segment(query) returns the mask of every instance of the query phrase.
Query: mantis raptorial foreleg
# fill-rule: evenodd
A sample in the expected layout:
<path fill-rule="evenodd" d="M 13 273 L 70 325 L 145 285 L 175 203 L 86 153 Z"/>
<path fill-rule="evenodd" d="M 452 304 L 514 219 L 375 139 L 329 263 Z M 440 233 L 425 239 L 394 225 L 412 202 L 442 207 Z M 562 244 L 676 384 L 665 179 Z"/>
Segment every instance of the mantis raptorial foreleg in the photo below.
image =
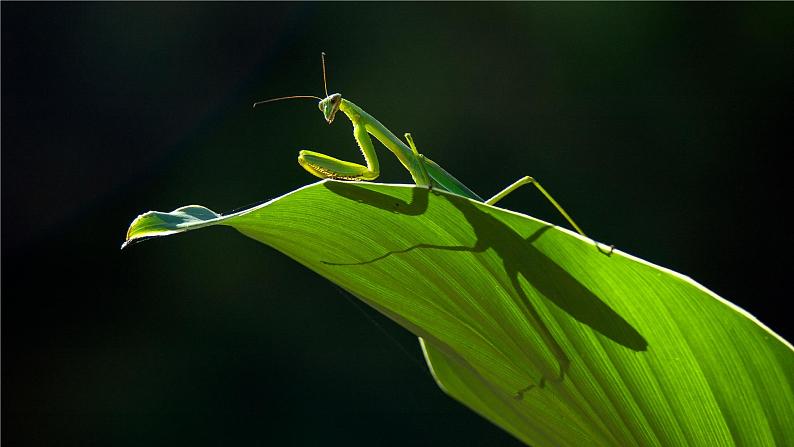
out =
<path fill-rule="evenodd" d="M 338 159 L 318 152 L 303 150 L 299 151 L 298 162 L 302 167 L 314 175 L 321 178 L 333 178 L 349 180 L 365 180 L 370 181 L 376 179 L 380 174 L 379 162 L 371 139 L 364 126 L 354 123 L 353 128 L 354 137 L 366 161 L 366 166 Z"/>

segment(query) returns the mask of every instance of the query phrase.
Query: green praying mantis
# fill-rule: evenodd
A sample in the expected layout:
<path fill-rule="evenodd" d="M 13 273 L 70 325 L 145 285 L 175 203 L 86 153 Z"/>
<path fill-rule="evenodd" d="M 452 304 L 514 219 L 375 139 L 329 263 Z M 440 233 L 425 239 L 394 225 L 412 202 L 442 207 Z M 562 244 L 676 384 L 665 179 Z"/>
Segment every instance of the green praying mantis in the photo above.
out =
<path fill-rule="evenodd" d="M 494 205 L 512 192 L 524 185 L 533 184 L 581 236 L 587 237 L 581 229 L 555 199 L 533 178 L 529 176 L 522 177 L 488 200 L 483 199 L 442 167 L 419 152 L 410 133 L 404 135 L 406 142 L 402 141 L 379 121 L 349 100 L 343 99 L 340 93 L 328 94 L 325 63 L 325 53 L 322 53 L 323 82 L 325 93 L 325 98 L 309 95 L 300 95 L 274 98 L 254 103 L 254 107 L 260 104 L 289 99 L 312 99 L 319 100 L 318 108 L 323 112 L 326 122 L 330 125 L 340 111 L 352 122 L 354 137 L 365 159 L 367 166 L 338 159 L 315 151 L 301 150 L 298 157 L 299 164 L 309 173 L 323 179 L 327 178 L 354 181 L 371 181 L 377 179 L 380 173 L 379 161 L 371 137 L 375 137 L 379 141 L 394 154 L 408 171 L 417 186 L 442 190 L 490 205 Z M 561 381 L 569 364 L 568 358 L 541 320 L 536 317 L 540 332 L 558 360 L 560 369 L 558 377 L 553 381 Z M 543 387 L 548 377 L 544 376 L 540 381 L 516 392 L 513 398 L 522 399 L 524 392 L 538 386 Z M 596 246 L 603 254 L 611 255 L 614 245 L 605 253 L 596 242 Z"/>
<path fill-rule="evenodd" d="M 325 53 L 322 53 L 323 82 L 326 98 L 309 95 L 299 95 L 275 98 L 256 102 L 253 107 L 265 103 L 289 99 L 316 99 L 326 121 L 330 125 L 340 110 L 352 123 L 354 137 L 365 159 L 366 166 L 338 159 L 318 152 L 303 150 L 299 151 L 298 162 L 308 172 L 320 178 L 324 178 L 357 181 L 371 181 L 377 179 L 380 173 L 379 161 L 370 135 L 374 137 L 395 155 L 410 174 L 417 186 L 439 189 L 466 197 L 492 206 L 523 185 L 533 184 L 580 235 L 588 237 L 563 208 L 541 185 L 538 181 L 529 176 L 522 177 L 486 201 L 439 165 L 419 152 L 410 133 L 404 134 L 407 145 L 397 137 L 377 119 L 349 100 L 343 99 L 340 93 L 328 94 L 325 64 Z"/>

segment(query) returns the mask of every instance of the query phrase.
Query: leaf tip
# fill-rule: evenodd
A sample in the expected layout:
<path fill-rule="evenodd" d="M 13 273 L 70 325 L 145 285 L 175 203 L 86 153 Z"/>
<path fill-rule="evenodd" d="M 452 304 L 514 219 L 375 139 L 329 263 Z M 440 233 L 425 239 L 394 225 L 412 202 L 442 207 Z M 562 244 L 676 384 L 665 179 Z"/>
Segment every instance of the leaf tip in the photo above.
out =
<path fill-rule="evenodd" d="M 126 234 L 125 242 L 121 246 L 122 250 L 133 243 L 155 237 L 169 235 L 186 231 L 212 223 L 223 216 L 205 207 L 197 205 L 189 205 L 175 210 L 169 213 L 154 211 L 149 211 L 138 216 L 131 223 Z"/>

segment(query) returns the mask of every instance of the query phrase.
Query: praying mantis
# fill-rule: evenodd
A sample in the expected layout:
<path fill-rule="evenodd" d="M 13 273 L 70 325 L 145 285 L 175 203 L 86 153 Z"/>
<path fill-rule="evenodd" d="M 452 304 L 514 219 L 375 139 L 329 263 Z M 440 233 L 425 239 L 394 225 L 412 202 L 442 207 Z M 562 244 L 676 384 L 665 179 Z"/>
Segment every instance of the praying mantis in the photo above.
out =
<path fill-rule="evenodd" d="M 260 104 L 289 99 L 316 99 L 326 121 L 330 125 L 340 110 L 352 123 L 354 137 L 365 159 L 366 166 L 338 159 L 315 151 L 301 150 L 298 157 L 299 164 L 308 172 L 320 178 L 325 178 L 356 181 L 371 181 L 377 179 L 380 173 L 379 161 L 370 135 L 374 137 L 393 153 L 408 171 L 417 186 L 438 189 L 456 194 L 490 205 L 494 205 L 512 192 L 524 185 L 533 184 L 581 236 L 588 237 L 556 200 L 532 176 L 524 176 L 487 200 L 483 199 L 442 167 L 419 152 L 410 133 L 404 135 L 407 145 L 397 137 L 379 121 L 349 100 L 343 99 L 340 93 L 328 94 L 325 63 L 325 54 L 321 52 L 325 98 L 309 95 L 299 95 L 274 98 L 254 103 L 254 107 Z"/>
<path fill-rule="evenodd" d="M 343 99 L 340 93 L 328 94 L 325 63 L 325 53 L 321 53 L 325 98 L 309 95 L 299 95 L 275 98 L 256 102 L 253 107 L 265 103 L 289 99 L 316 99 L 326 121 L 330 125 L 340 111 L 352 122 L 354 137 L 364 157 L 367 166 L 346 161 L 314 151 L 300 150 L 297 161 L 309 173 L 323 179 L 336 179 L 352 181 L 371 181 L 377 179 L 380 173 L 379 161 L 371 137 L 375 137 L 379 141 L 394 154 L 410 174 L 417 186 L 442 190 L 490 205 L 495 204 L 523 185 L 532 184 L 557 210 L 580 235 L 587 237 L 581 229 L 555 199 L 533 178 L 529 176 L 522 177 L 486 201 L 435 162 L 419 152 L 410 133 L 404 134 L 406 142 L 402 141 L 379 121 L 349 100 Z M 569 364 L 568 358 L 544 324 L 535 314 L 541 334 L 551 348 L 559 363 L 559 376 L 553 381 L 561 381 Z M 516 392 L 514 398 L 520 400 L 525 392 L 537 386 L 544 387 L 547 377 L 543 376 L 537 385 L 533 384 Z M 601 250 L 600 246 L 596 243 L 598 249 L 609 256 L 615 246 L 611 246 L 608 253 Z"/>

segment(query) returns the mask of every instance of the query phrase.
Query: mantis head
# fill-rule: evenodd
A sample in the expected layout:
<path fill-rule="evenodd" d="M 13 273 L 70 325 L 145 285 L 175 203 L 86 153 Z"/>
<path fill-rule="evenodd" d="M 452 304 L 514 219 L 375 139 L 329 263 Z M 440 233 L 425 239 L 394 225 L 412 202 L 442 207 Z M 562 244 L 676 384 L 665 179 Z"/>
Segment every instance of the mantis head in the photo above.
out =
<path fill-rule="evenodd" d="M 342 96 L 338 93 L 330 95 L 320 101 L 318 105 L 319 109 L 323 112 L 325 119 L 329 125 L 332 123 L 334 119 L 336 114 L 339 109 L 342 102 Z"/>

